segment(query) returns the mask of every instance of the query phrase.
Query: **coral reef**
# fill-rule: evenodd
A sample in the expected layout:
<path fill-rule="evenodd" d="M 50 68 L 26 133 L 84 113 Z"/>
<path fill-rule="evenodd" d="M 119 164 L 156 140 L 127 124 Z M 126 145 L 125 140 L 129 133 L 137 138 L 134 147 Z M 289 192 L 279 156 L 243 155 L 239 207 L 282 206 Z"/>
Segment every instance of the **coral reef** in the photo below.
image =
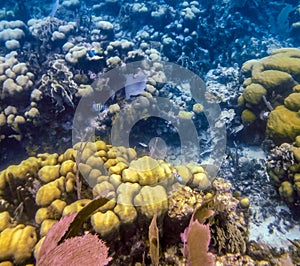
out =
<path fill-rule="evenodd" d="M 36 248 L 40 247 L 45 238 L 60 218 L 78 212 L 90 203 L 93 196 L 105 195 L 110 200 L 92 215 L 87 227 L 109 241 L 118 234 L 120 238 L 125 231 L 133 236 L 142 232 L 130 231 L 131 226 L 138 224 L 142 228 L 148 227 L 153 216 L 157 215 L 158 222 L 165 219 L 165 234 L 172 230 L 169 226 L 177 223 L 177 237 L 179 237 L 195 209 L 204 205 L 215 213 L 209 222 L 212 234 L 212 244 L 221 252 L 245 252 L 242 242 L 245 241 L 246 231 L 241 230 L 245 225 L 243 218 L 243 212 L 237 212 L 238 200 L 234 199 L 230 191 L 231 185 L 220 179 L 213 180 L 213 187 L 200 185 L 202 181 L 198 174 L 209 180 L 209 176 L 202 167 L 193 164 L 174 167 L 169 163 L 146 156 L 137 159 L 135 150 L 122 147 L 114 147 L 101 141 L 97 141 L 93 143 L 79 143 L 62 154 L 41 154 L 36 157 L 31 157 L 17 165 L 13 165 L 2 171 L 0 177 L 2 199 L 11 201 L 11 207 L 1 213 L 6 221 L 14 220 L 13 215 L 14 205 L 19 203 L 5 197 L 13 197 L 10 191 L 14 182 L 19 184 L 24 183 L 29 175 L 39 186 L 32 192 L 38 209 L 32 216 L 21 214 L 22 219 L 34 222 L 39 230 L 32 227 L 30 233 L 33 237 L 32 245 L 27 245 L 27 249 L 19 256 L 11 247 L 2 260 L 9 259 L 21 262 L 30 259 L 35 243 L 39 240 Z M 7 222 L 1 227 L 4 228 L 0 236 L 5 235 L 7 230 L 16 230 L 23 225 L 15 222 L 11 224 Z M 82 183 L 82 190 L 78 191 L 78 181 Z M 87 198 L 77 199 L 78 193 Z M 92 189 L 86 187 L 86 181 L 91 185 Z M 225 235 L 230 232 L 230 237 Z M 189 196 L 194 194 L 193 199 Z"/>
<path fill-rule="evenodd" d="M 250 124 L 256 121 L 263 121 L 267 118 L 266 133 L 277 143 L 281 143 L 284 141 L 293 141 L 295 137 L 299 134 L 299 126 L 300 122 L 297 114 L 298 110 L 297 99 L 298 96 L 297 91 L 300 71 L 299 64 L 300 50 L 293 48 L 282 48 L 272 52 L 272 55 L 263 58 L 259 60 L 251 60 L 244 63 L 242 67 L 242 71 L 249 76 L 243 83 L 244 89 L 242 94 L 238 100 L 239 104 L 244 106 L 244 110 L 242 114 L 242 118 L 245 124 Z"/>
<path fill-rule="evenodd" d="M 71 32 L 75 30 L 76 23 L 72 22 L 65 23 L 64 21 L 53 17 L 47 17 L 42 19 L 30 19 L 27 23 L 29 30 L 33 37 L 40 41 L 43 49 L 48 49 L 49 51 L 53 47 L 55 42 L 63 43 L 67 41 L 67 37 Z"/>
<path fill-rule="evenodd" d="M 278 146 L 271 150 L 268 159 L 268 173 L 276 187 L 277 187 L 280 195 L 287 203 L 293 206 L 298 206 L 300 199 L 300 161 L 300 153 L 299 136 L 297 136 L 296 140 L 293 144 L 285 143 Z M 297 211 L 297 209 L 294 210 Z"/>
<path fill-rule="evenodd" d="M 274 147 L 270 152 L 268 156 L 268 172 L 281 197 L 291 206 L 297 206 L 299 201 L 298 184 L 297 174 L 299 170 L 298 164 L 299 160 L 297 141 L 298 136 L 300 132 L 300 122 L 298 113 L 299 109 L 299 79 L 300 71 L 299 64 L 300 53 L 298 49 L 292 48 L 285 48 L 273 51 L 272 55 L 258 60 L 251 60 L 243 64 L 242 71 L 247 74 L 252 75 L 244 81 L 244 89 L 239 101 L 245 108 L 242 113 L 242 119 L 245 124 L 255 123 L 267 118 L 266 125 L 266 133 L 278 146 Z M 263 114 L 267 114 L 266 118 Z"/>
<path fill-rule="evenodd" d="M 45 263 L 54 258 L 38 259 L 39 251 L 52 229 L 61 226 L 59 220 L 89 207 L 100 196 L 110 200 L 95 211 L 80 227 L 80 237 L 60 241 L 51 252 L 65 252 L 66 243 L 75 248 L 88 242 L 97 247 L 97 236 L 107 240 L 113 260 L 102 262 L 112 265 L 156 264 L 171 265 L 194 264 L 181 250 L 180 235 L 189 224 L 203 231 L 198 238 L 203 238 L 210 231 L 211 241 L 205 239 L 205 252 L 214 253 L 217 265 L 285 265 L 299 263 L 298 239 L 291 240 L 290 256 L 281 250 L 275 251 L 263 244 L 249 241 L 248 223 L 249 207 L 254 223 L 259 224 L 264 219 L 273 218 L 266 231 L 272 235 L 275 229 L 284 233 L 295 225 L 291 216 L 299 210 L 300 180 L 300 128 L 299 49 L 293 48 L 299 45 L 299 5 L 292 1 L 240 0 L 190 1 L 161 0 L 155 1 L 77 0 L 47 1 L 30 0 L 24 1 L 3 1 L 0 10 L 0 171 L 0 227 L 1 265 Z M 80 135 L 75 137 L 80 143 L 71 148 L 74 112 L 81 101 L 95 94 L 108 96 L 105 103 L 96 99 L 86 108 L 93 117 L 82 115 L 82 131 L 95 130 L 95 137 L 106 141 L 91 142 Z M 266 170 L 265 161 L 251 160 L 239 154 L 239 140 L 260 144 L 267 134 L 264 146 L 270 151 Z M 177 82 L 171 81 L 162 61 L 174 62 L 202 77 L 207 83 L 193 84 L 193 78 L 175 74 Z M 183 143 L 175 125 L 179 125 L 189 134 L 190 125 L 195 125 L 200 151 L 190 140 L 182 146 L 185 159 L 182 163 L 177 147 Z M 220 144 L 226 137 L 221 132 L 224 126 L 227 130 L 229 145 L 221 175 L 232 183 L 217 177 L 217 162 L 211 165 L 209 155 L 214 154 L 219 162 L 225 155 Z M 107 71 L 112 71 L 117 67 L 125 72 L 115 78 L 124 86 L 118 91 L 111 91 L 116 79 L 104 78 Z M 127 64 L 144 59 L 143 69 L 127 74 Z M 126 139 L 129 135 L 132 149 L 110 145 L 125 145 L 114 140 Z M 293 213 L 278 208 L 279 196 L 288 204 Z M 219 104 L 221 112 L 217 115 L 209 108 L 211 104 Z M 269 176 L 278 193 L 269 185 Z M 240 88 L 242 75 L 247 76 Z M 150 117 L 152 111 L 161 117 Z M 67 253 L 60 261 L 69 260 Z M 209 130 L 213 123 L 216 130 Z M 153 236 L 148 238 L 151 228 Z"/>

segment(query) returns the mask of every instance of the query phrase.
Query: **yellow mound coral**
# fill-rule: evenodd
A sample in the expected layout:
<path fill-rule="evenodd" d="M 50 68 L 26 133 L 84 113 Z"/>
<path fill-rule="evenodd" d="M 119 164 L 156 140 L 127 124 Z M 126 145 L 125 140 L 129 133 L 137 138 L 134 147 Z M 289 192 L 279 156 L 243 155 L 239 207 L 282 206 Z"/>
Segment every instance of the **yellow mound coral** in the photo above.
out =
<path fill-rule="evenodd" d="M 47 206 L 51 204 L 54 200 L 60 198 L 62 193 L 64 190 L 64 183 L 65 179 L 64 177 L 60 177 L 60 178 L 46 184 L 41 187 L 38 191 L 36 195 L 36 204 L 39 206 Z"/>
<path fill-rule="evenodd" d="M 250 103 L 255 105 L 261 102 L 263 96 L 267 94 L 267 92 L 265 88 L 261 85 L 256 83 L 252 83 L 246 87 L 243 93 L 243 96 L 244 100 Z"/>
<path fill-rule="evenodd" d="M 295 75 L 299 75 L 300 73 L 300 50 L 295 48 L 283 48 L 272 51 L 272 56 L 266 57 L 261 60 L 261 63 L 264 65 L 265 69 L 273 69 L 289 73 Z"/>
<path fill-rule="evenodd" d="M 45 236 L 52 227 L 57 221 L 58 220 L 47 219 L 43 221 L 40 228 L 40 235 L 41 237 Z"/>
<path fill-rule="evenodd" d="M 140 191 L 135 197 L 134 200 L 134 204 L 141 212 L 143 214 L 150 219 L 154 216 L 155 212 L 159 216 L 160 216 L 167 211 L 168 207 L 168 200 L 167 194 L 165 188 L 159 185 L 155 186 L 144 186 Z"/>
<path fill-rule="evenodd" d="M 271 112 L 269 117 L 268 119 L 266 132 L 272 137 L 275 138 L 294 140 L 296 136 L 300 134 L 300 118 L 299 114 L 288 109 L 284 106 L 279 106 Z"/>
<path fill-rule="evenodd" d="M 0 232 L 4 230 L 6 228 L 11 226 L 13 224 L 9 223 L 11 222 L 11 218 L 9 212 L 7 211 L 3 211 L 5 212 L 0 212 Z"/>
<path fill-rule="evenodd" d="M 122 178 L 123 182 L 136 182 L 142 185 L 150 185 L 158 183 L 163 181 L 172 176 L 172 172 L 168 164 L 162 161 L 156 160 L 148 156 L 143 157 L 138 159 L 131 162 L 128 169 L 125 169 L 122 173 Z"/>
<path fill-rule="evenodd" d="M 102 236 L 106 236 L 114 232 L 119 228 L 120 224 L 119 218 L 118 217 L 114 212 L 109 210 L 110 211 L 104 212 L 106 213 L 98 212 L 96 213 L 91 216 L 91 222 L 94 229 L 94 230 Z"/>
<path fill-rule="evenodd" d="M 35 221 L 37 224 L 41 224 L 44 220 L 48 219 L 52 219 L 59 220 L 61 217 L 64 209 L 67 204 L 66 202 L 59 199 L 56 200 L 55 200 L 47 207 L 43 207 L 38 209 L 35 215 Z"/>
<path fill-rule="evenodd" d="M 47 183 L 56 179 L 59 178 L 60 174 L 60 166 L 58 165 L 46 165 L 48 166 L 43 166 L 39 171 L 38 173 L 39 179 L 46 183 Z"/>
<path fill-rule="evenodd" d="M 82 200 L 78 200 L 74 202 L 69 205 L 66 206 L 63 211 L 63 216 L 74 213 L 79 211 L 92 200 L 88 199 L 80 199 Z"/>
<path fill-rule="evenodd" d="M 300 108 L 300 95 L 298 90 L 300 79 L 300 50 L 293 48 L 284 48 L 273 51 L 271 55 L 258 60 L 250 60 L 244 63 L 242 67 L 242 72 L 249 76 L 244 82 L 243 86 L 245 87 L 243 93 L 239 98 L 239 103 L 246 107 L 242 114 L 242 120 L 254 122 L 258 118 L 263 119 L 262 113 L 266 113 L 266 111 L 271 111 L 267 123 L 267 132 L 277 143 L 283 140 L 288 140 L 293 141 L 296 135 L 300 134 L 300 118 L 298 112 Z"/>
<path fill-rule="evenodd" d="M 244 125 L 248 125 L 254 122 L 257 118 L 255 114 L 251 111 L 247 109 L 243 110 L 243 111 L 241 115 L 242 121 Z"/>
<path fill-rule="evenodd" d="M 293 187 L 291 183 L 287 181 L 283 181 L 285 182 L 282 182 L 280 187 L 279 188 L 279 192 L 282 198 L 283 198 L 289 202 L 290 202 L 290 203 L 294 201 L 293 194 Z"/>
<path fill-rule="evenodd" d="M 208 175 L 202 167 L 193 163 L 174 167 L 169 163 L 146 156 L 137 159 L 137 155 L 134 149 L 122 147 L 114 147 L 98 140 L 94 143 L 80 143 L 60 154 L 40 154 L 36 157 L 31 157 L 17 165 L 13 165 L 0 172 L 0 192 L 5 198 L 7 185 L 13 178 L 25 184 L 27 176 L 37 182 L 35 201 L 39 208 L 32 219 L 39 227 L 40 237 L 36 250 L 36 255 L 39 247 L 43 240 L 42 236 L 46 235 L 48 231 L 62 216 L 77 212 L 84 206 L 91 201 L 91 197 L 105 196 L 111 200 L 101 207 L 91 217 L 91 224 L 95 232 L 105 236 L 115 234 L 122 224 L 132 224 L 140 217 L 151 219 L 156 213 L 159 218 L 168 212 L 168 194 L 175 183 L 187 184 L 199 190 L 204 190 L 211 186 Z M 22 252 L 11 248 L 8 242 L 7 247 L 0 260 L 15 260 L 22 263 L 26 256 L 32 253 L 33 248 L 37 241 L 35 230 L 27 226 L 26 230 L 32 234 L 32 244 L 22 248 Z M 6 212 L 0 214 L 1 220 L 0 227 L 2 231 L 0 239 L 4 236 L 15 237 L 14 232 L 25 228 L 25 226 L 10 224 L 10 215 Z M 92 187 L 86 191 L 81 200 L 76 200 L 75 182 L 77 177 L 80 179 L 85 178 Z M 20 245 L 24 242 L 21 238 Z M 15 231 L 6 231 L 10 229 Z"/>
<path fill-rule="evenodd" d="M 7 260 L 12 259 L 18 264 L 24 263 L 27 259 L 31 257 L 34 247 L 37 241 L 37 235 L 34 226 L 27 226 L 20 224 L 15 227 L 4 229 L 0 234 L 0 245 L 1 249 L 0 256 L 0 260 Z"/>
<path fill-rule="evenodd" d="M 205 190 L 210 187 L 211 183 L 208 176 L 203 167 L 200 166 L 192 163 L 190 163 L 186 165 L 179 165 L 174 167 L 176 170 L 176 175 L 178 175 L 177 180 L 182 184 L 187 184 L 194 188 L 197 188 L 201 190 Z"/>
<path fill-rule="evenodd" d="M 293 111 L 298 112 L 300 109 L 300 93 L 291 93 L 286 99 L 285 97 L 284 104 L 288 109 L 289 109 Z"/>

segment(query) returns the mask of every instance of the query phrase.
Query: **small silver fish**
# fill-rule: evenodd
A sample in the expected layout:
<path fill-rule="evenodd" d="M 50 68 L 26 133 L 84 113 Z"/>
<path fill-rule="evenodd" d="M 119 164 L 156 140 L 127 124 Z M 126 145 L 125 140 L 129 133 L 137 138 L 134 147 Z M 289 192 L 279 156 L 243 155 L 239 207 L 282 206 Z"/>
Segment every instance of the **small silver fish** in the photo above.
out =
<path fill-rule="evenodd" d="M 175 179 L 180 183 L 184 182 L 183 181 L 183 178 L 177 173 L 175 171 L 174 175 Z"/>
<path fill-rule="evenodd" d="M 104 105 L 100 103 L 93 103 L 92 105 L 92 109 L 96 112 L 101 112 L 105 110 L 106 109 L 106 105 Z"/>
<path fill-rule="evenodd" d="M 148 145 L 142 142 L 139 142 L 138 144 L 143 147 L 146 148 L 148 148 Z"/>

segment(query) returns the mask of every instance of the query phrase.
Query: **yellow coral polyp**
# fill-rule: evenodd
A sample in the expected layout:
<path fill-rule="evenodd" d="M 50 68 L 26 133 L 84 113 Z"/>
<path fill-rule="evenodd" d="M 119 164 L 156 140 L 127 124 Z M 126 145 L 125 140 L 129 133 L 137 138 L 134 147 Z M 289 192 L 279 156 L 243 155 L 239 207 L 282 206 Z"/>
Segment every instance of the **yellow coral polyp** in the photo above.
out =
<path fill-rule="evenodd" d="M 138 214 L 134 206 L 127 205 L 117 204 L 114 209 L 114 213 L 116 213 L 122 223 L 133 223 L 137 217 L 138 215 Z"/>
<path fill-rule="evenodd" d="M 66 150 L 63 154 L 59 156 L 58 161 L 61 163 L 65 161 L 70 160 L 75 161 L 75 159 L 77 155 L 77 151 L 72 148 L 70 148 Z"/>
<path fill-rule="evenodd" d="M 61 164 L 59 172 L 61 174 L 59 175 L 66 176 L 68 172 L 73 172 L 74 167 L 75 163 L 74 161 L 69 159 L 70 160 L 66 160 Z"/>
<path fill-rule="evenodd" d="M 41 237 L 45 236 L 55 223 L 57 223 L 57 220 L 49 219 L 47 219 L 43 221 L 40 228 L 40 235 Z"/>
<path fill-rule="evenodd" d="M 245 100 L 245 101 L 254 105 L 255 105 L 261 102 L 263 96 L 267 94 L 267 90 L 261 85 L 256 83 L 253 83 L 246 87 L 243 93 L 243 97 Z"/>
<path fill-rule="evenodd" d="M 177 172 L 178 175 L 180 176 L 181 180 L 180 182 L 184 184 L 188 183 L 191 179 L 192 177 L 192 173 L 188 167 L 183 165 L 178 165 L 180 166 L 175 166 L 175 168 Z"/>
<path fill-rule="evenodd" d="M 158 217 L 165 213 L 167 211 L 168 207 L 168 199 L 166 191 L 162 186 L 158 185 L 154 186 L 146 186 L 142 187 L 138 194 L 135 196 L 134 200 L 134 204 L 140 211 L 145 216 L 150 219 L 154 216 L 155 213 L 157 213 Z"/>
<path fill-rule="evenodd" d="M 128 169 L 123 170 L 122 174 L 122 178 L 123 182 L 137 182 L 141 185 L 151 185 L 156 183 L 161 182 L 170 177 L 172 172 L 168 165 L 161 161 L 156 160 L 148 156 L 143 157 L 138 159 L 131 162 Z"/>
<path fill-rule="evenodd" d="M 83 151 L 79 150 L 79 155 L 80 153 L 79 157 L 81 162 L 86 162 L 95 152 L 95 150 L 90 149 L 86 147 L 82 150 Z"/>
<path fill-rule="evenodd" d="M 29 157 L 28 159 L 24 160 L 18 165 L 10 165 L 5 171 L 6 180 L 8 180 L 9 173 L 10 175 L 11 173 L 14 178 L 23 180 L 24 179 L 28 176 L 26 175 L 36 176 L 40 166 L 40 160 L 34 157 Z"/>
<path fill-rule="evenodd" d="M 289 109 L 293 111 L 298 112 L 300 109 L 300 93 L 291 93 L 286 99 L 285 97 L 284 104 L 288 109 Z"/>
<path fill-rule="evenodd" d="M 65 191 L 68 193 L 73 192 L 75 188 L 74 186 L 76 181 L 76 177 L 72 172 L 68 172 L 66 176 L 65 187 Z"/>
<path fill-rule="evenodd" d="M 47 206 L 53 201 L 56 199 L 60 198 L 62 193 L 64 190 L 64 185 L 65 177 L 60 177 L 60 178 L 41 186 L 36 195 L 36 202 L 38 206 L 43 206 L 41 207 Z"/>
<path fill-rule="evenodd" d="M 43 207 L 38 209 L 35 216 L 35 221 L 37 224 L 41 224 L 44 220 L 49 219 L 53 219 L 57 220 L 61 218 L 63 211 L 66 205 L 67 205 L 65 201 L 58 199 L 56 200 L 55 200 L 47 207 Z"/>
<path fill-rule="evenodd" d="M 99 210 L 105 212 L 103 211 L 114 208 L 114 207 L 116 203 L 116 199 L 115 201 L 116 196 L 115 189 L 113 185 L 107 181 L 103 181 L 103 182 L 97 184 L 93 189 L 93 193 L 94 197 L 100 196 L 111 199 L 111 200 L 99 208 Z"/>
<path fill-rule="evenodd" d="M 138 193 L 141 188 L 140 184 L 127 182 L 125 183 L 120 184 L 117 190 L 118 197 L 117 198 L 117 202 L 118 204 L 127 205 L 133 205 L 133 200 L 134 196 Z"/>
<path fill-rule="evenodd" d="M 98 178 L 98 182 L 102 182 L 102 180 L 109 180 L 110 183 L 116 188 L 122 183 L 122 179 L 121 175 L 113 174 L 109 176 L 109 178 L 106 176 L 101 176 Z"/>
<path fill-rule="evenodd" d="M 202 173 L 197 173 L 193 175 L 192 186 L 194 186 L 201 190 L 205 190 L 209 188 L 211 185 L 211 183 L 207 175 L 208 174 Z"/>
<path fill-rule="evenodd" d="M 1 194 L 1 190 L 4 190 L 5 189 L 6 183 L 5 170 L 4 170 L 0 172 L 0 196 Z"/>
<path fill-rule="evenodd" d="M 63 211 L 63 216 L 77 212 L 78 212 L 86 205 L 92 200 L 89 199 L 80 199 L 82 200 L 78 200 L 74 202 L 69 205 L 66 206 Z"/>
<path fill-rule="evenodd" d="M 79 163 L 78 167 L 81 174 L 84 178 L 87 178 L 92 169 L 92 167 L 88 165 L 83 163 Z"/>
<path fill-rule="evenodd" d="M 45 165 L 47 166 L 43 166 L 38 172 L 38 176 L 40 180 L 46 183 L 47 183 L 56 179 L 59 178 L 60 174 L 60 165 Z"/>
<path fill-rule="evenodd" d="M 300 84 L 298 84 L 293 87 L 293 91 L 299 93 L 300 91 Z"/>
<path fill-rule="evenodd" d="M 139 179 L 138 172 L 132 169 L 128 168 L 129 169 L 125 169 L 122 173 L 122 181 L 125 182 L 130 182 L 134 183 L 138 182 Z"/>
<path fill-rule="evenodd" d="M 46 153 L 42 153 L 44 154 L 38 154 L 38 158 L 42 159 L 41 164 L 42 166 L 49 165 L 56 165 L 58 162 L 58 154 L 56 153 L 52 154 Z"/>
<path fill-rule="evenodd" d="M 261 60 L 261 62 L 267 70 L 268 69 L 274 69 L 286 72 L 296 74 L 294 75 L 300 74 L 300 51 L 299 49 L 291 48 L 282 48 L 273 51 L 271 56 L 266 57 Z"/>
<path fill-rule="evenodd" d="M 95 169 L 102 169 L 104 165 L 104 163 L 102 159 L 100 157 L 96 156 L 91 156 L 91 158 L 90 156 L 86 162 L 86 164 L 90 166 Z"/>
<path fill-rule="evenodd" d="M 111 158 L 107 160 L 104 164 L 105 168 L 107 169 L 111 168 L 111 167 L 116 165 L 119 161 L 115 158 Z"/>
<path fill-rule="evenodd" d="M 45 207 L 41 207 L 43 208 L 39 208 L 36 213 L 35 216 L 35 221 L 37 224 L 41 224 L 42 222 L 50 217 L 49 214 L 48 209 Z"/>
<path fill-rule="evenodd" d="M 113 211 L 109 210 L 104 213 L 100 212 L 97 212 L 91 216 L 91 222 L 94 229 L 96 233 L 98 233 L 102 236 L 106 236 L 114 232 L 118 229 L 120 225 L 120 221 L 118 217 Z"/>
<path fill-rule="evenodd" d="M 257 118 L 255 114 L 251 111 L 247 109 L 243 110 L 243 111 L 241 115 L 241 118 L 244 125 L 248 125 L 253 123 Z"/>
<path fill-rule="evenodd" d="M 294 157 L 296 160 L 296 161 L 300 163 L 300 147 L 293 147 L 292 149 Z"/>
<path fill-rule="evenodd" d="M 202 104 L 198 103 L 197 103 L 193 105 L 193 109 L 192 109 L 194 113 L 198 114 L 202 113 L 204 108 Z"/>
<path fill-rule="evenodd" d="M 250 204 L 250 201 L 248 197 L 245 197 L 240 200 L 240 204 L 242 208 L 249 208 Z"/>
<path fill-rule="evenodd" d="M 12 222 L 11 224 L 12 218 L 11 219 L 10 215 L 8 211 L 3 211 L 5 212 L 0 212 L 0 232 L 4 230 L 5 228 L 10 227 L 12 226 Z"/>
<path fill-rule="evenodd" d="M 4 229 L 0 234 L 0 245 L 1 249 L 0 256 L 0 260 L 14 260 L 16 264 L 23 264 L 26 260 L 30 258 L 35 245 L 37 241 L 37 235 L 34 226 L 27 226 L 20 224 L 15 227 Z"/>
<path fill-rule="evenodd" d="M 97 141 L 96 140 L 95 145 L 97 151 L 102 150 L 106 151 L 107 150 L 107 146 L 105 142 L 103 141 Z"/>
<path fill-rule="evenodd" d="M 273 110 L 270 114 L 267 123 L 267 127 L 266 132 L 273 138 L 278 138 L 294 140 L 296 136 L 300 134 L 300 118 L 299 114 L 290 110 L 283 106 L 279 106 Z"/>
<path fill-rule="evenodd" d="M 121 174 L 124 169 L 128 168 L 128 165 L 126 163 L 122 162 L 118 162 L 116 165 L 109 168 L 109 173 L 112 174 Z"/>
<path fill-rule="evenodd" d="M 252 77 L 252 81 L 256 83 L 261 84 L 266 90 L 273 88 L 285 86 L 292 86 L 295 84 L 293 79 L 291 75 L 285 72 L 274 70 L 266 70 Z"/>
<path fill-rule="evenodd" d="M 37 243 L 34 248 L 34 256 L 37 262 L 39 259 L 39 253 L 42 245 L 45 239 L 45 236 L 43 236 Z"/>
<path fill-rule="evenodd" d="M 285 182 L 282 182 L 280 187 L 279 188 L 279 193 L 283 199 L 285 199 L 287 202 L 292 203 L 294 201 L 293 194 L 293 187 L 291 183 L 287 181 L 283 181 Z"/>

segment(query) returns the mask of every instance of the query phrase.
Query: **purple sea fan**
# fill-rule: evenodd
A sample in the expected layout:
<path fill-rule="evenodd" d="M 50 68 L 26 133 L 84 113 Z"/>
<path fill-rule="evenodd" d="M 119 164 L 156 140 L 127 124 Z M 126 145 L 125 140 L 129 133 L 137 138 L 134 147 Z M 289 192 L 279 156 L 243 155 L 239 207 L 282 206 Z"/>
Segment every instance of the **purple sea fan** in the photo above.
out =
<path fill-rule="evenodd" d="M 191 221 L 189 225 L 184 231 L 181 235 L 181 238 L 184 244 L 182 251 L 183 255 L 187 258 L 187 265 L 192 266 L 211 266 L 215 265 L 215 259 L 212 253 L 208 252 L 208 248 L 210 241 L 210 232 L 209 225 L 202 224 L 197 220 Z"/>
<path fill-rule="evenodd" d="M 70 265 L 79 266 L 85 265 L 94 266 L 103 266 L 108 264 L 111 259 L 108 256 L 108 249 L 104 243 L 95 235 L 87 234 L 83 236 L 74 237 L 66 240 L 61 244 L 56 247 L 49 252 L 39 260 L 37 265 L 48 266 Z"/>
<path fill-rule="evenodd" d="M 48 233 L 43 243 L 38 257 L 37 266 L 54 266 L 71 265 L 78 266 L 82 265 L 97 266 L 103 266 L 108 264 L 111 259 L 108 255 L 108 248 L 103 241 L 99 239 L 96 235 L 88 234 L 81 236 L 74 237 L 66 239 L 60 244 L 58 244 L 67 231 L 70 225 L 74 220 L 77 214 L 77 212 L 68 216 L 63 217 L 59 222 L 54 225 Z"/>

